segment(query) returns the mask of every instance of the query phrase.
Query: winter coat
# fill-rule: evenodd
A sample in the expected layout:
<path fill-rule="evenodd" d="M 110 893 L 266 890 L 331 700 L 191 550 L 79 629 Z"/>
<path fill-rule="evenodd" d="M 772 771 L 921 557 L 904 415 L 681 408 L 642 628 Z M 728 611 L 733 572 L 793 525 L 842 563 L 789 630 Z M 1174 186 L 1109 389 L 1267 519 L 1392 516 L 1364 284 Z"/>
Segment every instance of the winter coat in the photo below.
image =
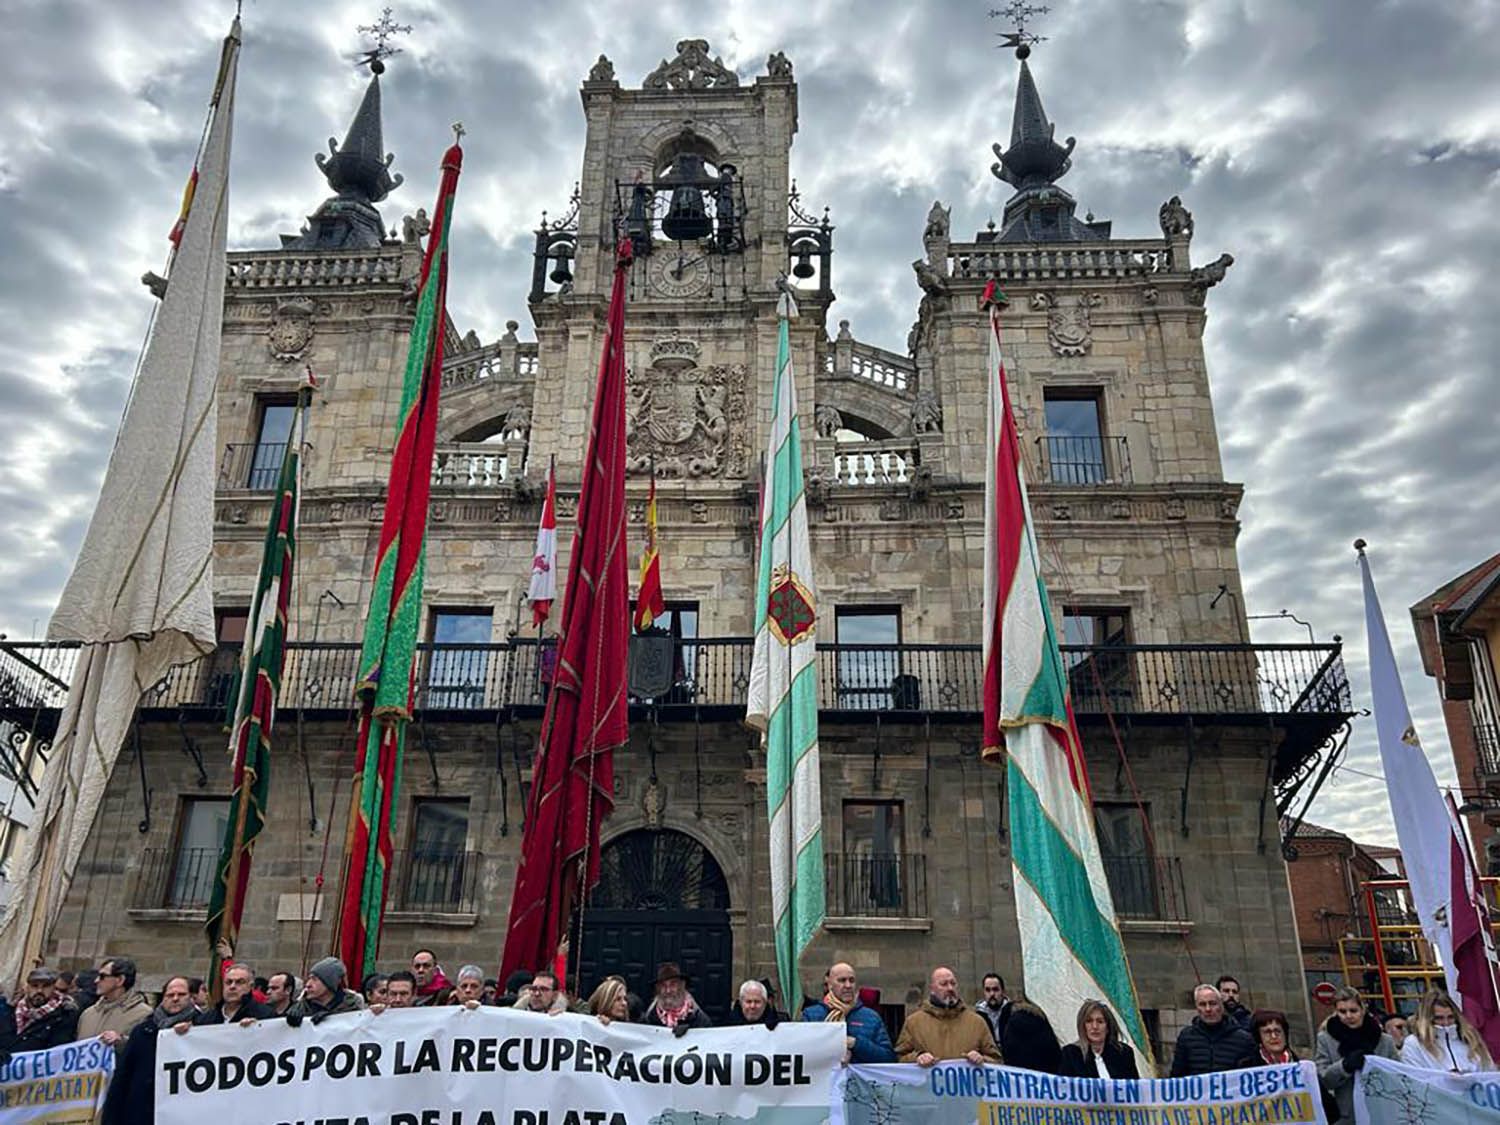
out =
<path fill-rule="evenodd" d="M 757 1020 L 747 1020 L 738 1006 L 733 1009 L 726 1026 L 738 1027 L 749 1026 L 764 1026 L 773 1031 L 781 1022 L 786 1022 L 789 1018 L 786 1014 L 768 1005 L 763 1011 L 762 1016 Z"/>
<path fill-rule="evenodd" d="M 713 1020 L 694 1002 L 691 1014 L 678 1020 L 676 1026 L 681 1027 L 684 1023 L 690 1029 L 699 1029 L 713 1027 Z M 649 1026 L 663 1027 L 667 1026 L 661 1017 L 654 1002 L 640 1022 Z"/>
<path fill-rule="evenodd" d="M 1401 1048 L 1398 1061 L 1406 1065 L 1423 1069 L 1464 1074 L 1495 1070 L 1493 1063 L 1474 1054 L 1458 1034 L 1456 1027 L 1434 1027 L 1434 1051 L 1429 1052 L 1413 1033 L 1408 1035 Z"/>
<path fill-rule="evenodd" d="M 1224 1005 L 1226 1017 L 1245 1030 L 1252 1033 L 1253 1039 L 1252 1022 L 1252 1012 L 1247 1008 L 1237 1003 L 1232 1005 L 1228 1003 Z"/>
<path fill-rule="evenodd" d="M 962 1059 L 971 1051 L 978 1050 L 988 1061 L 1001 1062 L 1001 1054 L 995 1043 L 987 1022 L 970 1008 L 962 1005 L 951 1008 L 939 1008 L 928 1000 L 906 1019 L 894 1051 L 900 1062 L 914 1062 L 923 1053 L 931 1054 L 939 1060 Z"/>
<path fill-rule="evenodd" d="M 170 1029 L 159 1029 L 155 1019 L 149 1017 L 137 1024 L 130 1034 L 111 1080 L 99 1120 L 99 1125 L 148 1125 L 155 1120 L 154 1100 L 158 1035 L 172 1033 Z"/>
<path fill-rule="evenodd" d="M 1086 1053 L 1084 1048 L 1075 1042 L 1062 1047 L 1060 1073 L 1064 1077 L 1099 1078 L 1091 1048 Z M 1107 1044 L 1101 1053 L 1110 1077 L 1116 1079 L 1138 1079 L 1139 1075 L 1135 1053 L 1128 1047 L 1121 1044 Z"/>
<path fill-rule="evenodd" d="M 518 995 L 511 1007 L 515 1010 L 550 1015 L 562 1014 L 571 1010 L 568 997 L 565 993 L 560 990 L 554 994 L 554 998 L 545 1013 L 539 1012 L 530 1007 L 530 993 L 524 992 Z"/>
<path fill-rule="evenodd" d="M 998 1046 L 1006 1065 L 1041 1073 L 1059 1074 L 1062 1062 L 1061 1046 L 1049 1020 L 1040 1010 L 1029 1004 L 1014 1006 L 1007 1021 L 1003 1038 Z"/>
<path fill-rule="evenodd" d="M 974 1004 L 974 1011 L 982 1017 L 990 1027 L 992 1038 L 997 1045 L 1003 1042 L 1005 1029 L 1013 1010 L 1013 1001 L 1007 997 L 1003 1000 L 999 1009 L 991 1009 L 983 999 Z"/>
<path fill-rule="evenodd" d="M 850 1059 L 855 1063 L 889 1063 L 897 1061 L 885 1023 L 877 1011 L 857 1002 L 855 1007 L 848 1012 L 843 1022 L 846 1036 L 854 1040 Z M 818 1002 L 808 1005 L 802 1012 L 802 1022 L 825 1023 L 829 1010 L 826 1004 Z"/>
<path fill-rule="evenodd" d="M 115 1031 L 120 1037 L 114 1045 L 117 1062 L 122 1055 L 131 1032 L 143 1020 L 151 1016 L 152 1006 L 141 993 L 132 991 L 114 1000 L 100 999 L 80 1013 L 76 1035 L 79 1040 L 97 1036 L 106 1031 Z"/>
<path fill-rule="evenodd" d="M 1249 1032 L 1227 1017 L 1214 1024 L 1206 1024 L 1200 1017 L 1196 1017 L 1180 1031 L 1176 1043 L 1170 1073 L 1171 1077 L 1182 1077 L 1236 1069 L 1240 1060 L 1254 1052 L 1257 1047 Z"/>
<path fill-rule="evenodd" d="M 199 1013 L 194 1022 L 196 1026 L 206 1026 L 221 1025 L 227 1022 L 237 1023 L 244 1019 L 264 1020 L 278 1018 L 277 1013 L 267 1004 L 258 1002 L 246 996 L 232 1020 L 226 1021 L 223 1012 L 223 1001 L 216 1005 Z"/>
<path fill-rule="evenodd" d="M 23 1033 L 17 1033 L 14 1014 L 0 1031 L 0 1058 L 18 1053 L 45 1050 L 76 1041 L 79 1012 L 71 1000 L 67 1000 L 55 1010 L 31 1022 Z"/>
<path fill-rule="evenodd" d="M 329 1015 L 365 1010 L 366 1005 L 360 994 L 344 989 L 332 997 L 327 1005 L 320 1004 L 305 995 L 292 1003 L 285 1014 L 285 1018 L 290 1026 L 296 1027 L 306 1018 L 316 1023 Z"/>
<path fill-rule="evenodd" d="M 1383 1032 L 1375 1018 L 1367 1013 L 1363 1024 L 1358 1028 L 1349 1028 L 1335 1015 L 1330 1017 L 1317 1032 L 1315 1059 L 1321 1086 L 1333 1096 L 1341 1119 L 1354 1120 L 1354 1072 L 1344 1065 L 1346 1057 L 1373 1055 L 1394 1060 L 1397 1056 L 1392 1038 Z"/>

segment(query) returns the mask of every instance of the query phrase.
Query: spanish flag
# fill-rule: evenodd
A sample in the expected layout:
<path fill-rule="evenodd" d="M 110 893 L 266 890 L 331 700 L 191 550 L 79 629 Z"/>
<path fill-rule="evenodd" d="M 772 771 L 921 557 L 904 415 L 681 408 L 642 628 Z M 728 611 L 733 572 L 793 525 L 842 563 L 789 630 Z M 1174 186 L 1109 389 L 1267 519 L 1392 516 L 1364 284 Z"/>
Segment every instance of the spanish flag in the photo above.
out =
<path fill-rule="evenodd" d="M 655 619 L 664 615 L 666 610 L 663 596 L 657 540 L 657 507 L 654 474 L 650 483 L 646 512 L 646 538 L 641 564 L 639 588 L 634 619 L 635 630 L 640 634 L 651 628 Z"/>

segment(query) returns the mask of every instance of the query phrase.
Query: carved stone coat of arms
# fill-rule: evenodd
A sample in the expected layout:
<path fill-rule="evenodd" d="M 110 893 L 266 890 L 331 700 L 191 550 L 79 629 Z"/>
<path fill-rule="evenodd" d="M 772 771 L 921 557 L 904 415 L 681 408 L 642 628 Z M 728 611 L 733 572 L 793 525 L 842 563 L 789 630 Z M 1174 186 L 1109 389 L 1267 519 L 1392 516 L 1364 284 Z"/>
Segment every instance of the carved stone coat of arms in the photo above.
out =
<path fill-rule="evenodd" d="M 635 474 L 648 473 L 654 461 L 656 475 L 665 478 L 742 478 L 746 473 L 744 365 L 737 364 L 679 368 L 652 367 L 630 372 L 627 383 L 628 469 Z"/>

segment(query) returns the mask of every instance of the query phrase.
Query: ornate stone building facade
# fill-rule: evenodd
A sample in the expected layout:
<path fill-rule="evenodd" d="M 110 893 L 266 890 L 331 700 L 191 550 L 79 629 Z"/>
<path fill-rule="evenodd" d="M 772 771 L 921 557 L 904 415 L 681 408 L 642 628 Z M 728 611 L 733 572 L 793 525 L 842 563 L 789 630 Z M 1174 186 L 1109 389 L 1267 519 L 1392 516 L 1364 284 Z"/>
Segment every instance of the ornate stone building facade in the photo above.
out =
<path fill-rule="evenodd" d="M 1014 189 L 1000 225 L 961 239 L 940 202 L 912 232 L 915 318 L 904 355 L 865 344 L 827 317 L 834 298 L 835 228 L 798 199 L 790 177 L 799 98 L 791 62 L 778 53 L 751 79 L 727 69 L 701 40 L 689 40 L 634 88 L 602 56 L 581 86 L 587 130 L 578 190 L 566 214 L 538 230 L 527 342 L 517 322 L 491 344 L 451 327 L 430 522 L 421 705 L 408 742 L 384 952 L 393 965 L 424 943 L 448 963 L 498 961 L 545 685 L 524 599 L 546 465 L 556 458 L 565 561 L 617 233 L 637 242 L 627 310 L 632 548 L 638 550 L 648 472 L 656 470 L 674 672 L 671 688 L 634 706 L 632 744 L 617 757 L 617 810 L 606 826 L 605 880 L 584 918 L 579 967 L 586 988 L 608 967 L 644 987 L 657 960 L 686 964 L 707 1007 L 724 1011 L 734 982 L 771 971 L 763 777 L 756 742 L 741 725 L 749 660 L 758 474 L 773 372 L 777 278 L 788 273 L 802 296 L 792 334 L 817 568 L 828 923 L 804 969 L 811 988 L 834 953 L 853 962 L 897 1022 L 935 962 L 950 962 L 970 989 L 992 968 L 1021 988 L 1002 773 L 978 759 L 986 341 L 979 291 L 994 276 L 1008 295 L 1004 350 L 1033 482 L 1031 496 L 1093 775 L 1102 845 L 1148 1022 L 1166 1042 L 1189 1015 L 1196 977 L 1236 971 L 1254 1001 L 1305 1016 L 1305 989 L 1278 830 L 1351 712 L 1337 646 L 1249 646 L 1235 550 L 1241 486 L 1224 481 L 1202 344 L 1206 295 L 1232 261 L 1191 264 L 1192 218 L 1175 197 L 1161 208 L 1159 237 L 1117 239 L 1058 186 L 1074 147 L 1056 143 L 1028 67 L 1021 66 L 1012 136 L 993 170 Z M 224 648 L 148 693 L 53 941 L 60 963 L 129 952 L 148 983 L 205 957 L 200 923 L 229 781 L 220 722 L 295 391 L 305 364 L 321 379 L 310 427 L 293 622 L 268 829 L 259 844 L 240 952 L 262 970 L 300 966 L 326 949 L 348 804 L 351 685 L 379 522 L 426 214 L 404 218 L 401 239 L 382 238 L 367 214 L 395 186 L 382 153 L 376 78 L 343 145 L 337 192 L 283 248 L 230 254 L 221 382 L 216 578 Z M 67 675 L 68 653 L 10 645 L 0 655 L 30 693 L 7 714 L 44 732 Z"/>

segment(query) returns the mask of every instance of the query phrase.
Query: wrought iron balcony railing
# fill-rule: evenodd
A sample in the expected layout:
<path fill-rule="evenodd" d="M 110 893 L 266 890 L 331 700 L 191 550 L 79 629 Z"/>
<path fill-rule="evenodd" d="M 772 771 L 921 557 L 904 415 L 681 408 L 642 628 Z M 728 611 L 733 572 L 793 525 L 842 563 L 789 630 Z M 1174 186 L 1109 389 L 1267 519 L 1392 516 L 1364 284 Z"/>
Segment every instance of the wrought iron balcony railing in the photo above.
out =
<path fill-rule="evenodd" d="M 1353 710 L 1339 644 L 1243 645 L 1187 644 L 1062 647 L 1076 713 L 1124 716 L 1348 716 Z M 973 715 L 982 711 L 982 657 L 976 645 L 910 644 L 819 644 L 816 656 L 822 712 Z M 425 644 L 418 647 L 417 710 L 438 714 L 542 708 L 548 689 L 555 642 L 518 638 L 506 644 Z M 752 641 L 736 637 L 680 640 L 677 682 L 663 703 L 667 708 L 730 709 L 744 706 L 752 661 Z M 0 714 L 25 722 L 33 712 L 56 710 L 63 705 L 78 649 L 77 644 L 0 641 Z M 282 709 L 345 710 L 351 708 L 360 649 L 355 643 L 290 643 L 279 703 Z M 142 695 L 142 708 L 221 712 L 231 697 L 239 646 L 225 645 L 203 660 L 176 667 Z"/>
<path fill-rule="evenodd" d="M 1481 776 L 1493 780 L 1500 779 L 1500 726 L 1493 724 L 1475 722 L 1474 727 L 1475 746 L 1478 759 L 1478 766 Z"/>
<path fill-rule="evenodd" d="M 132 908 L 152 910 L 167 909 L 186 910 L 206 908 L 211 896 L 216 876 L 219 853 L 218 848 L 145 848 L 142 854 L 142 860 L 131 901 Z"/>
<path fill-rule="evenodd" d="M 1036 439 L 1041 480 L 1052 484 L 1082 486 L 1132 483 L 1128 445 L 1124 436 L 1086 436 L 1042 435 Z"/>
<path fill-rule="evenodd" d="M 919 918 L 927 917 L 927 889 L 925 856 L 910 853 L 868 854 L 829 853 L 825 855 L 827 911 L 833 917 L 874 917 Z"/>
<path fill-rule="evenodd" d="M 221 458 L 217 487 L 222 490 L 275 491 L 287 445 L 286 441 L 227 444 Z"/>
<path fill-rule="evenodd" d="M 476 913 L 478 876 L 483 858 L 482 853 L 470 851 L 442 852 L 416 849 L 394 853 L 392 871 L 394 878 L 394 909 L 401 911 L 439 913 Z"/>
<path fill-rule="evenodd" d="M 1180 859 L 1173 857 L 1161 858 L 1146 856 L 1104 856 L 1103 865 L 1118 918 L 1125 920 L 1158 921 L 1183 921 L 1188 919 Z"/>

